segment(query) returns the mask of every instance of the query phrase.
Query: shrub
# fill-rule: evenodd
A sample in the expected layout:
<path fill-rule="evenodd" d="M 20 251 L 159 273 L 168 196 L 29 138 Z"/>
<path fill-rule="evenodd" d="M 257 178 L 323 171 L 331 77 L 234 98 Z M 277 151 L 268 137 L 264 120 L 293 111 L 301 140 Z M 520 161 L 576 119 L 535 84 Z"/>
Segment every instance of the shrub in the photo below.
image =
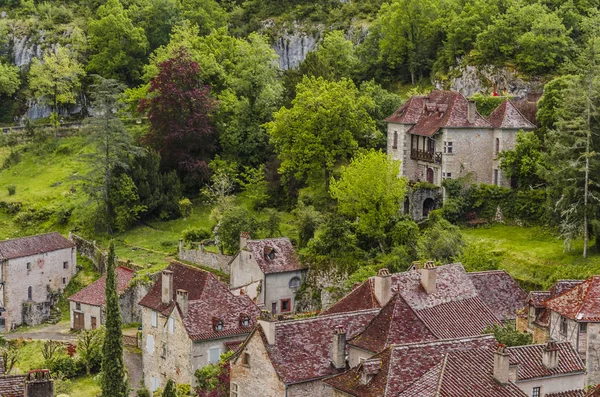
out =
<path fill-rule="evenodd" d="M 185 243 L 195 242 L 199 242 L 206 239 L 210 238 L 211 234 L 208 230 L 200 228 L 190 228 L 182 231 L 182 237 Z"/>
<path fill-rule="evenodd" d="M 9 196 L 11 196 L 15 194 L 16 192 L 16 186 L 11 184 L 12 185 L 8 185 L 7 188 Z"/>
<path fill-rule="evenodd" d="M 72 358 L 66 355 L 62 355 L 51 360 L 46 363 L 53 375 L 67 379 L 70 379 L 85 373 L 85 367 L 81 361 L 72 359 Z"/>
<path fill-rule="evenodd" d="M 150 392 L 145 388 L 141 388 L 136 391 L 136 396 L 139 397 L 150 397 Z"/>
<path fill-rule="evenodd" d="M 178 201 L 178 203 L 180 212 L 183 217 L 184 218 L 188 218 L 192 213 L 192 204 L 190 200 L 185 197 Z"/>

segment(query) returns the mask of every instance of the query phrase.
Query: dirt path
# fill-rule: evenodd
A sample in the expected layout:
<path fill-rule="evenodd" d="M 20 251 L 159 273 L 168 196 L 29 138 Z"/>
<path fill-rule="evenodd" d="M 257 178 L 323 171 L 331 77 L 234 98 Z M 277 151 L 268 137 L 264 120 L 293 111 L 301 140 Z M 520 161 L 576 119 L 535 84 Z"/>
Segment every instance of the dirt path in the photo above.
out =
<path fill-rule="evenodd" d="M 77 335 L 69 332 L 70 330 L 70 326 L 69 322 L 59 322 L 59 323 L 31 330 L 12 332 L 3 335 L 7 339 L 17 339 L 22 338 L 26 339 L 43 340 L 73 341 L 77 340 Z"/>
<path fill-rule="evenodd" d="M 132 389 L 130 396 L 133 397 L 136 395 L 136 391 L 141 385 L 140 383 L 142 379 L 142 357 L 140 352 L 135 349 L 129 347 L 125 347 L 124 352 L 124 359 L 125 365 L 128 371 L 129 380 L 130 386 Z"/>

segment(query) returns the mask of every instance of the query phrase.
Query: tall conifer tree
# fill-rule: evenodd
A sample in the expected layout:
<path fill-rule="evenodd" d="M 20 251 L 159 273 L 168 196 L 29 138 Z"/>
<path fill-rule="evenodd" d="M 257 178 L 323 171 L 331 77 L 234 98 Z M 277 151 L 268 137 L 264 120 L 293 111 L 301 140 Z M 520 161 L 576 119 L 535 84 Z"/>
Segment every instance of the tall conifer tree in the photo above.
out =
<path fill-rule="evenodd" d="M 176 390 L 175 383 L 170 379 L 169 379 L 162 394 L 162 397 L 176 397 Z"/>
<path fill-rule="evenodd" d="M 102 371 L 103 373 L 101 385 L 103 397 L 127 397 L 129 390 L 125 374 L 124 359 L 123 359 L 122 322 L 120 312 L 115 268 L 116 262 L 114 251 L 114 244 L 111 240 L 108 257 L 106 275 L 106 333 L 103 348 Z"/>

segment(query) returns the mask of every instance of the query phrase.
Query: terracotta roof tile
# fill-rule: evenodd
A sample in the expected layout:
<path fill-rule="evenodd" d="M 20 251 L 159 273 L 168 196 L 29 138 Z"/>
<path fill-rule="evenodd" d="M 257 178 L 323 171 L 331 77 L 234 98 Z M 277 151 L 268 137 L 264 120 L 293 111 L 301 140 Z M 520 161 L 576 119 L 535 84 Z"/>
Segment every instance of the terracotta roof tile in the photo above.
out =
<path fill-rule="evenodd" d="M 275 341 L 274 345 L 268 345 L 261 327 L 259 329 L 272 363 L 280 378 L 285 384 L 297 383 L 332 375 L 340 372 L 331 365 L 331 351 L 335 329 L 342 326 L 346 329 L 347 340 L 353 337 L 365 328 L 368 323 L 372 320 L 378 311 L 378 309 L 329 315 L 297 320 L 283 321 L 275 323 Z"/>
<path fill-rule="evenodd" d="M 30 256 L 62 249 L 75 247 L 74 243 L 63 236 L 59 233 L 55 232 L 53 233 L 44 234 L 14 239 L 1 241 L 0 242 L 0 260 L 6 260 L 23 257 Z"/>
<path fill-rule="evenodd" d="M 545 304 L 547 308 L 573 320 L 580 321 L 600 321 L 600 276 L 594 276 L 575 287 L 557 296 L 546 301 Z"/>
<path fill-rule="evenodd" d="M 585 393 L 585 397 L 600 397 L 600 385 L 597 386 L 591 390 L 586 394 Z"/>
<path fill-rule="evenodd" d="M 26 375 L 2 375 L 0 378 L 0 397 L 24 397 Z"/>
<path fill-rule="evenodd" d="M 421 116 L 423 110 L 424 104 L 424 96 L 413 96 L 405 102 L 400 108 L 395 111 L 392 115 L 385 119 L 385 121 L 393 123 L 404 124 L 416 124 Z"/>
<path fill-rule="evenodd" d="M 579 390 L 574 390 L 559 392 L 553 393 L 549 393 L 545 394 L 545 397 L 586 397 L 585 390 L 581 389 Z"/>
<path fill-rule="evenodd" d="M 562 294 L 567 291 L 572 289 L 577 286 L 583 283 L 586 280 L 568 280 L 562 279 L 564 280 L 558 280 L 550 289 L 551 297 L 555 297 Z"/>
<path fill-rule="evenodd" d="M 547 369 L 542 362 L 543 351 L 546 345 L 531 345 L 508 348 L 509 353 L 512 361 L 519 364 L 518 373 L 518 379 L 522 380 L 577 373 L 583 373 L 585 370 L 585 366 L 581 359 L 569 342 L 557 343 L 559 350 L 559 355 L 558 366 L 552 370 Z"/>
<path fill-rule="evenodd" d="M 106 282 L 106 275 L 103 275 L 102 277 L 84 288 L 67 299 L 67 300 L 82 303 L 97 306 L 101 306 L 105 304 L 106 296 L 105 292 Z M 118 294 L 122 294 L 125 291 L 134 275 L 134 270 L 122 266 L 116 267 L 117 285 Z"/>
<path fill-rule="evenodd" d="M 517 129 L 535 129 L 536 127 L 526 118 L 521 113 L 510 100 L 507 99 L 498 106 L 487 118 L 487 119 L 494 128 Z"/>
<path fill-rule="evenodd" d="M 374 293 L 373 279 L 368 279 L 368 280 L 352 290 L 352 291 L 337 302 L 328 309 L 321 313 L 322 315 L 369 309 L 380 308 L 381 306 Z"/>
<path fill-rule="evenodd" d="M 527 298 L 527 303 L 532 306 L 536 308 L 545 308 L 544 301 L 548 299 L 552 296 L 550 291 L 530 291 Z"/>
<path fill-rule="evenodd" d="M 279 238 L 256 240 L 248 240 L 246 249 L 252 252 L 259 266 L 264 274 L 287 272 L 299 270 L 306 268 L 306 266 L 300 264 L 294 250 L 294 248 L 288 238 L 283 237 Z"/>
<path fill-rule="evenodd" d="M 474 272 L 467 274 L 476 288 L 480 297 L 483 301 L 492 311 L 500 321 L 512 320 L 516 319 L 516 312 L 525 306 L 527 295 L 513 278 L 506 272 L 502 270 L 496 270 L 492 271 Z"/>
<path fill-rule="evenodd" d="M 251 327 L 242 327 L 239 320 L 243 314 L 250 317 L 251 325 L 255 324 L 256 319 L 260 313 L 260 309 L 256 305 L 247 295 L 233 295 L 225 284 L 216 279 L 212 273 L 177 262 L 172 262 L 167 269 L 173 272 L 173 296 L 172 301 L 169 305 L 162 304 L 162 276 L 158 278 L 148 293 L 139 303 L 142 306 L 150 308 L 168 316 L 175 307 L 181 312 L 176 302 L 176 291 L 180 289 L 188 292 L 188 315 L 182 316 L 184 325 L 190 339 L 194 340 L 211 339 L 247 334 L 251 332 Z M 223 331 L 215 331 L 213 321 L 216 318 L 223 321 Z"/>

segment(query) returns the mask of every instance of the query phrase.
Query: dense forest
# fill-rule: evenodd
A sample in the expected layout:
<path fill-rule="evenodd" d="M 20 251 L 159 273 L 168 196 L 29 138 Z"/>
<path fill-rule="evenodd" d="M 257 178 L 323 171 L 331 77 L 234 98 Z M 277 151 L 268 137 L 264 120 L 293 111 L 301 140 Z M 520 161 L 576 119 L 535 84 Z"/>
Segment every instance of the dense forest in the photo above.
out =
<path fill-rule="evenodd" d="M 600 92 L 600 3 L 592 0 L 545 1 L 523 0 L 315 0 L 100 0 L 70 1 L 0 0 L 0 120 L 7 129 L 0 142 L 10 153 L 3 159 L 2 170 L 16 166 L 26 151 L 57 153 L 56 137 L 71 133 L 83 137 L 87 150 L 79 157 L 87 164 L 80 178 L 87 200 L 55 209 L 25 208 L 8 197 L 0 201 L 0 211 L 23 226 L 39 225 L 52 217 L 54 225 L 64 225 L 88 235 L 110 235 L 124 232 L 141 223 L 186 217 L 197 205 L 210 205 L 211 226 L 186 230 L 186 241 L 212 240 L 227 254 L 236 250 L 240 231 L 252 230 L 258 237 L 279 235 L 283 218 L 296 230 L 292 237 L 303 258 L 316 269 L 342 269 L 358 281 L 384 266 L 399 272 L 416 259 L 460 260 L 471 269 L 494 269 L 497 261 L 483 245 L 465 244 L 459 228 L 472 214 L 490 220 L 498 218 L 520 224 L 538 224 L 554 228 L 567 245 L 583 237 L 585 257 L 600 231 L 600 158 L 599 116 Z M 503 169 L 517 182 L 513 189 L 471 183 L 468 177 L 445 181 L 446 203 L 420 225 L 398 212 L 408 192 L 408 182 L 397 178 L 398 164 L 385 155 L 387 125 L 382 121 L 410 96 L 437 88 L 456 89 L 466 70 L 480 71 L 476 99 L 480 113 L 487 114 L 505 97 L 543 96 L 536 105 L 538 130 L 519 134 L 516 150 L 501 153 Z M 12 197 L 18 185 L 7 187 Z M 410 189 L 431 188 L 423 183 Z"/>

